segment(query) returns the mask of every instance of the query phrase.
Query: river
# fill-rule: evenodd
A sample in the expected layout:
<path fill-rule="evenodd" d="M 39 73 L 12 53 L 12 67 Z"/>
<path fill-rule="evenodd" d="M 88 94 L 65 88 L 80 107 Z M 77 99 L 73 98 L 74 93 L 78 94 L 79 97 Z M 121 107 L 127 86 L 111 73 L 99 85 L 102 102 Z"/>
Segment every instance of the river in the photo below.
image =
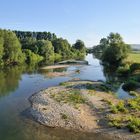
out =
<path fill-rule="evenodd" d="M 49 77 L 46 73 L 38 71 L 30 72 L 23 71 L 19 68 L 12 68 L 9 70 L 0 72 L 0 113 L 0 140 L 95 140 L 106 139 L 97 134 L 72 131 L 65 130 L 58 128 L 48 128 L 41 125 L 32 120 L 26 113 L 26 111 L 30 106 L 28 99 L 32 94 L 46 88 L 51 86 L 55 86 L 59 85 L 60 82 L 62 82 L 73 79 L 73 78 L 77 78 L 96 81 L 98 80 L 105 81 L 106 79 L 104 75 L 102 66 L 100 65 L 99 60 L 95 58 L 90 54 L 86 55 L 86 59 L 89 63 L 89 65 L 87 66 L 71 66 L 65 69 L 61 69 L 59 70 L 73 72 L 71 75 L 67 76 L 53 77 Z M 75 73 L 76 70 L 80 70 L 80 73 Z M 123 90 L 124 94 L 127 94 Z M 118 89 L 121 90 L 123 89 Z"/>

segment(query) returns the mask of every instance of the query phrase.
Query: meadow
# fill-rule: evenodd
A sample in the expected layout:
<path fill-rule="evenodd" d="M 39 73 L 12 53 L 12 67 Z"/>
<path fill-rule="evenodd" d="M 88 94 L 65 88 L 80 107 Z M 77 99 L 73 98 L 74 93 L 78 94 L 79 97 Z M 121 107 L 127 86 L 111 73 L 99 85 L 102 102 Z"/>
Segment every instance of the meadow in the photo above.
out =
<path fill-rule="evenodd" d="M 129 55 L 127 59 L 128 62 L 135 63 L 140 63 L 140 51 L 137 51 L 129 53 Z"/>

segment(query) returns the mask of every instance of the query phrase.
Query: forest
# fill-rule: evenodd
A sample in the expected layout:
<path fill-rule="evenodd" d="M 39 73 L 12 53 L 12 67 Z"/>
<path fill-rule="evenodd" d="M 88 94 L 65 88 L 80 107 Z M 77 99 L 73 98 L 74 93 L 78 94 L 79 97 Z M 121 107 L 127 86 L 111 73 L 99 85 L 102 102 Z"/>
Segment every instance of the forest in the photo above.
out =
<path fill-rule="evenodd" d="M 86 48 L 84 42 L 80 40 L 77 40 L 72 46 L 68 41 L 68 40 L 62 38 L 58 38 L 54 33 L 46 32 L 38 32 L 20 31 L 16 31 L 6 30 L 0 29 L 0 67 L 11 66 L 16 65 L 20 65 L 25 63 L 35 65 L 35 64 L 42 65 L 46 65 L 55 63 L 62 60 L 71 59 L 75 59 L 79 60 L 84 59 L 86 52 Z"/>

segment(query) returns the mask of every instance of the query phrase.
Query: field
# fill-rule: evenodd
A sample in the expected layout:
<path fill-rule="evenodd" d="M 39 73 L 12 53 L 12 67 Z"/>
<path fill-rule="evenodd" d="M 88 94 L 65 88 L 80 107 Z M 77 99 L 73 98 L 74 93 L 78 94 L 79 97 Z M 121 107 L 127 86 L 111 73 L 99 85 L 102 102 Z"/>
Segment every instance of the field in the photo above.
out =
<path fill-rule="evenodd" d="M 134 52 L 130 53 L 127 59 L 128 62 L 135 63 L 140 63 L 140 51 L 136 51 L 138 52 Z"/>

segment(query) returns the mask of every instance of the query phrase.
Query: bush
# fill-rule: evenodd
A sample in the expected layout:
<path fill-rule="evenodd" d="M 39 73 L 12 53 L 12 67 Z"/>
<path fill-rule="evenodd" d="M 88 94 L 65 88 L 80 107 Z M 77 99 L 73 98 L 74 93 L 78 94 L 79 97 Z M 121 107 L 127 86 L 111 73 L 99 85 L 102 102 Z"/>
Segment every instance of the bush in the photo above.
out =
<path fill-rule="evenodd" d="M 130 80 L 126 82 L 122 87 L 125 91 L 130 91 L 135 90 L 138 86 L 138 82 L 137 82 L 133 80 Z"/>
<path fill-rule="evenodd" d="M 132 73 L 136 71 L 136 70 L 140 70 L 140 63 L 133 63 L 130 67 L 130 72 Z"/>
<path fill-rule="evenodd" d="M 29 64 L 36 64 L 43 60 L 43 57 L 39 55 L 34 53 L 30 50 L 26 49 L 24 49 L 24 51 L 26 58 L 26 63 Z"/>
<path fill-rule="evenodd" d="M 54 57 L 55 60 L 53 61 L 58 62 L 62 60 L 62 56 L 60 54 L 56 53 L 54 55 L 55 59 Z"/>
<path fill-rule="evenodd" d="M 112 105 L 111 108 L 111 112 L 115 114 L 119 112 L 122 112 L 127 113 L 128 111 L 126 107 L 125 106 L 124 101 L 120 101 L 117 105 Z"/>
<path fill-rule="evenodd" d="M 122 119 L 121 117 L 113 117 L 115 118 L 110 118 L 110 120 L 109 125 L 113 127 L 117 127 L 115 128 L 120 129 L 122 126 L 122 121 L 121 123 Z"/>
<path fill-rule="evenodd" d="M 139 111 L 140 109 L 140 98 L 139 97 L 132 99 L 128 100 L 127 105 L 129 108 L 129 109 Z"/>
<path fill-rule="evenodd" d="M 140 118 L 136 117 L 131 117 L 129 121 L 131 122 L 126 126 L 129 128 L 130 132 L 139 133 L 140 133 Z"/>
<path fill-rule="evenodd" d="M 120 67 L 117 71 L 118 76 L 128 76 L 129 74 L 129 69 L 124 67 Z"/>
<path fill-rule="evenodd" d="M 117 107 L 118 111 L 123 112 L 128 112 L 127 108 L 125 106 L 124 101 L 120 101 L 116 107 Z"/>

